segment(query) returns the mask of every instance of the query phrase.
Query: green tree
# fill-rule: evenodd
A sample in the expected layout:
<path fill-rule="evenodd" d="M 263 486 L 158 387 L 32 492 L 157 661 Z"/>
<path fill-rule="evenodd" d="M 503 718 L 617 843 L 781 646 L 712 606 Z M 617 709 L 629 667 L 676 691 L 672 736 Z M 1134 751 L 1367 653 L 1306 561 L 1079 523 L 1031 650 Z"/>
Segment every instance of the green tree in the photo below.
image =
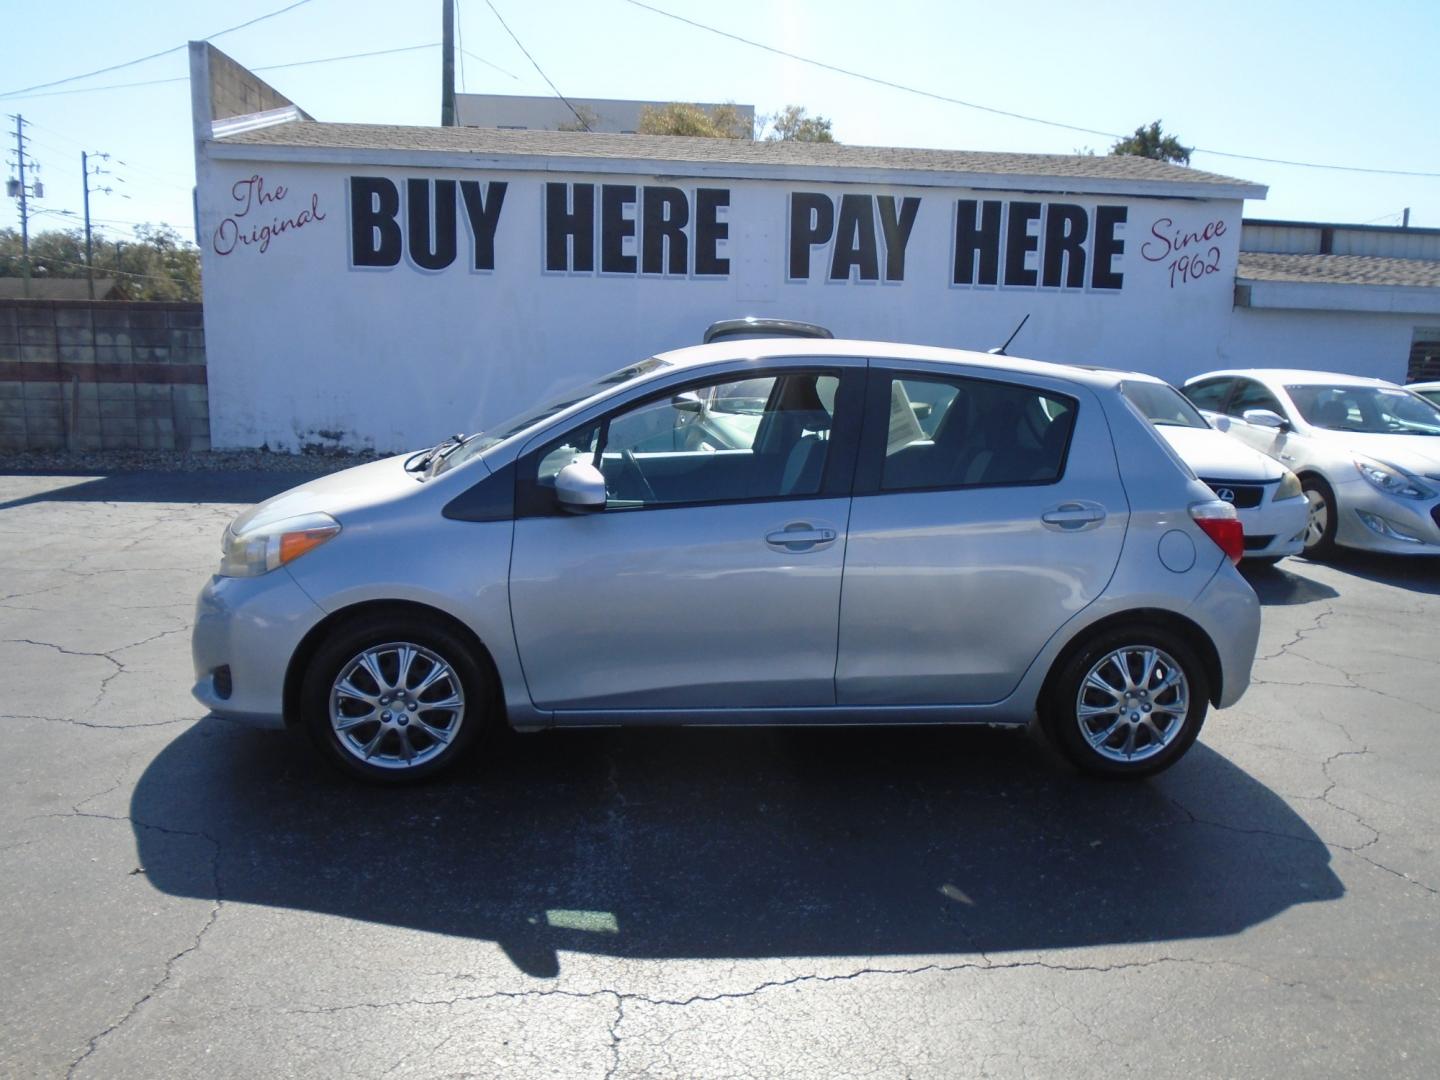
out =
<path fill-rule="evenodd" d="M 734 105 L 728 103 L 707 109 L 695 104 L 677 102 L 659 106 L 646 106 L 642 108 L 638 130 L 639 134 L 739 139 L 752 137 L 750 126 Z"/>
<path fill-rule="evenodd" d="M 600 130 L 600 117 L 594 110 L 582 104 L 574 107 L 574 118 L 558 125 L 555 130 L 575 132 Z"/>
<path fill-rule="evenodd" d="M 1148 126 L 1137 127 L 1133 135 L 1119 140 L 1111 147 L 1109 154 L 1113 156 L 1126 155 L 1137 156 L 1184 165 L 1189 165 L 1192 149 L 1182 145 L 1175 136 L 1162 133 L 1160 120 L 1156 120 Z"/>
<path fill-rule="evenodd" d="M 100 233 L 93 234 L 94 270 L 95 278 L 114 278 L 122 295 L 135 300 L 199 301 L 202 296 L 199 250 L 169 226 L 144 225 L 137 228 L 132 239 L 123 240 Z M 87 273 L 83 230 L 46 230 L 30 237 L 31 274 L 34 279 L 84 278 Z M 0 277 L 19 277 L 23 275 L 22 241 L 17 229 L 0 229 Z"/>
<path fill-rule="evenodd" d="M 786 105 L 780 112 L 765 118 L 761 121 L 770 128 L 765 135 L 766 141 L 797 141 L 827 143 L 835 143 L 830 120 L 821 116 L 809 117 L 804 106 Z"/>

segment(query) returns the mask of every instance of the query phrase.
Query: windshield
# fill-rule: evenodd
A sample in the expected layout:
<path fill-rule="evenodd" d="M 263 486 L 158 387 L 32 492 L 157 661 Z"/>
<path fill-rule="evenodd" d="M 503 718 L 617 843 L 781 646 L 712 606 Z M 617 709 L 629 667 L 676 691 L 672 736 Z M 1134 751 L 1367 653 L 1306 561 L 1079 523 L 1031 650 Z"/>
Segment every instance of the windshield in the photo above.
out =
<path fill-rule="evenodd" d="M 470 437 L 458 448 L 436 462 L 433 472 L 435 476 L 472 459 L 492 447 L 607 389 L 617 387 L 668 365 L 665 361 L 653 357 L 610 373 L 597 380 L 578 386 L 556 396 L 544 404 L 524 411 Z"/>
<path fill-rule="evenodd" d="M 1300 385 L 1285 387 L 1304 420 L 1317 428 L 1360 433 L 1440 436 L 1440 409 L 1414 393 L 1396 388 L 1353 385 Z"/>
<path fill-rule="evenodd" d="M 1209 424 L 1181 393 L 1167 384 L 1144 382 L 1123 382 L 1120 391 L 1153 425 L 1199 428 L 1208 428 Z"/>

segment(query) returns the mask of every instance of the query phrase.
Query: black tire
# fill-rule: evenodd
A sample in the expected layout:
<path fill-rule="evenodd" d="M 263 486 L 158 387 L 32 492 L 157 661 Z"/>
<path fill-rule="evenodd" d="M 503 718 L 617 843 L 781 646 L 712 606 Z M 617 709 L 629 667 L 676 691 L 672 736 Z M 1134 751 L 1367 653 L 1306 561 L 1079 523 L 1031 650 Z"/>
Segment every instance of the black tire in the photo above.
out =
<path fill-rule="evenodd" d="M 1062 663 L 1041 704 L 1041 722 L 1053 743 L 1075 767 L 1086 774 L 1109 779 L 1137 779 L 1156 774 L 1174 764 L 1188 750 L 1200 732 L 1208 710 L 1209 684 L 1205 668 L 1192 648 L 1180 637 L 1160 627 L 1139 624 L 1102 631 Z M 1090 688 L 1082 699 L 1082 687 L 1097 665 L 1111 660 L 1117 653 L 1132 661 L 1129 677 L 1122 680 L 1114 667 L 1106 667 L 1100 678 L 1110 684 L 1136 682 L 1135 692 L 1129 699 Z M 1080 717 L 1081 704 L 1097 709 L 1105 705 L 1116 718 L 1110 738 L 1095 746 L 1087 735 L 1098 736 L 1107 728 L 1104 716 Z M 1170 675 L 1167 655 L 1183 682 L 1183 704 L 1171 689 L 1157 690 Z M 1146 650 L 1159 651 L 1147 683 L 1142 680 Z M 1130 758 L 1125 759 L 1126 736 L 1133 729 Z M 1156 715 L 1170 718 L 1162 729 L 1154 724 Z M 1143 702 L 1140 697 L 1140 684 L 1147 686 Z M 1165 706 L 1185 706 L 1172 713 Z"/>
<path fill-rule="evenodd" d="M 1333 555 L 1337 549 L 1335 538 L 1338 521 L 1338 511 L 1333 490 L 1324 479 L 1313 475 L 1305 475 L 1301 480 L 1302 491 L 1312 506 L 1312 521 L 1314 516 L 1313 501 L 1315 496 L 1322 500 L 1325 522 L 1316 539 L 1311 540 L 1310 529 L 1307 525 L 1306 544 L 1303 553 L 1309 559 L 1322 559 Z"/>
<path fill-rule="evenodd" d="M 362 616 L 339 627 L 315 653 L 303 678 L 300 701 L 302 725 L 323 758 L 341 771 L 367 782 L 388 785 L 415 783 L 453 766 L 475 746 L 494 722 L 495 689 L 492 677 L 474 655 L 473 647 L 442 624 L 404 615 Z M 353 722 L 343 734 L 332 720 L 332 692 L 345 672 L 351 672 L 351 687 L 365 696 L 337 694 L 334 699 L 340 723 Z M 399 668 L 406 646 L 414 650 L 408 663 L 408 682 L 399 678 Z M 376 680 L 359 659 L 373 649 L 371 659 L 384 681 Z M 373 740 L 373 756 L 366 759 L 357 744 Z M 433 675 L 436 679 L 417 696 L 413 690 Z M 460 701 L 459 709 L 439 704 L 454 698 Z M 442 739 L 428 734 L 432 730 L 450 737 Z M 439 664 L 449 668 L 436 674 Z"/>
<path fill-rule="evenodd" d="M 1259 569 L 1268 569 L 1273 568 L 1279 564 L 1285 556 L 1268 556 L 1264 557 L 1247 557 L 1242 560 L 1242 567 L 1251 567 Z"/>

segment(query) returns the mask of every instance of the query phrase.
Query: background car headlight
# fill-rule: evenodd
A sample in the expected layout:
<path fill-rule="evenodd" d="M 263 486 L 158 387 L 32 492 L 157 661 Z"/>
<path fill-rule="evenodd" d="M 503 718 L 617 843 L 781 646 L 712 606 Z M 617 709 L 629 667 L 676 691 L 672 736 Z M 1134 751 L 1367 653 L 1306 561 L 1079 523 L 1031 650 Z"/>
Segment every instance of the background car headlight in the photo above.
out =
<path fill-rule="evenodd" d="M 1434 492 L 1420 483 L 1408 474 L 1399 469 L 1368 458 L 1356 457 L 1354 462 L 1361 475 L 1376 488 L 1388 494 L 1410 499 L 1428 499 L 1434 497 Z"/>
<path fill-rule="evenodd" d="M 221 576 L 236 577 L 258 576 L 280 567 L 331 539 L 341 531 L 341 525 L 326 513 L 313 513 L 269 523 L 237 534 L 227 528 L 222 544 Z"/>
<path fill-rule="evenodd" d="M 1272 498 L 1273 501 L 1281 500 L 1300 496 L 1302 492 L 1301 482 L 1296 474 L 1288 469 L 1284 469 L 1278 486 Z"/>

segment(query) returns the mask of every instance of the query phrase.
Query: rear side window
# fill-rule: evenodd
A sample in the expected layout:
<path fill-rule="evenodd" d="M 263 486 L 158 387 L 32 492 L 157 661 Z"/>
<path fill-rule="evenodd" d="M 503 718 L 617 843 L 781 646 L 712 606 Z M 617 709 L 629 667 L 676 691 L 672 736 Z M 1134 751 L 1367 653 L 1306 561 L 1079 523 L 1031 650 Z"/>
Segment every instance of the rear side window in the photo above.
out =
<path fill-rule="evenodd" d="M 904 377 L 890 380 L 889 428 L 880 480 L 881 491 L 898 491 L 958 487 L 1054 483 L 1061 477 L 1077 407 L 1072 399 L 1019 385 L 970 379 Z"/>
<path fill-rule="evenodd" d="M 1251 409 L 1267 409 L 1283 417 L 1285 413 L 1278 399 L 1262 384 L 1253 380 L 1246 379 L 1238 381 L 1236 391 L 1229 403 L 1226 412 L 1233 417 L 1242 418 L 1245 411 Z"/>

